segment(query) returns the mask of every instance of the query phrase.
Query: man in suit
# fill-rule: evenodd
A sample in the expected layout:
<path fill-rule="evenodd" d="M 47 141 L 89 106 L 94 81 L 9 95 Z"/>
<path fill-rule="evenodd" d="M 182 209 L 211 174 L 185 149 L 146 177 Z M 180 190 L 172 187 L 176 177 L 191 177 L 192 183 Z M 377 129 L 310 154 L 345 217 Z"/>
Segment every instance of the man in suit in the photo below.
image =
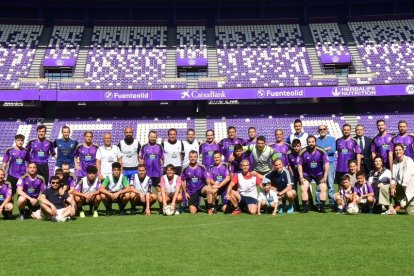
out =
<path fill-rule="evenodd" d="M 359 146 L 360 146 L 362 155 L 361 164 L 361 171 L 365 172 L 365 174 L 368 174 L 372 169 L 371 148 L 372 138 L 365 136 L 364 135 L 365 129 L 363 125 L 360 124 L 356 125 L 355 130 L 356 136 L 354 137 L 357 141 Z"/>

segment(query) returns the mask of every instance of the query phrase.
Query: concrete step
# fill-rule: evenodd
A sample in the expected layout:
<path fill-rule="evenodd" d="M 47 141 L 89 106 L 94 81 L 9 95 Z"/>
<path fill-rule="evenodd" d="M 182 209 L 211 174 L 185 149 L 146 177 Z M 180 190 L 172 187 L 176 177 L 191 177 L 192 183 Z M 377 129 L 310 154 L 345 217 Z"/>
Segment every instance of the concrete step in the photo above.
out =
<path fill-rule="evenodd" d="M 356 42 L 352 34 L 352 32 L 348 25 L 349 24 L 338 24 L 341 33 L 348 48 L 349 53 L 351 54 L 352 59 L 352 63 L 353 63 L 355 67 L 356 73 L 360 74 L 367 73 L 366 67 L 365 66 L 361 58 L 360 54 L 356 45 Z"/>
<path fill-rule="evenodd" d="M 28 76 L 31 78 L 36 78 L 43 77 L 43 62 L 48 45 L 52 35 L 53 29 L 52 27 L 44 27 L 41 36 L 39 40 L 39 44 L 34 55 L 32 64 L 31 65 Z"/>
<path fill-rule="evenodd" d="M 312 35 L 310 27 L 308 25 L 304 25 L 299 27 L 302 35 L 309 58 L 313 75 L 322 75 L 324 74 L 319 59 L 318 55 L 315 48 L 315 44 Z"/>
<path fill-rule="evenodd" d="M 205 133 L 207 129 L 207 119 L 203 117 L 199 117 L 201 118 L 195 118 L 194 122 L 195 126 L 196 139 L 201 140 L 205 140 Z"/>
<path fill-rule="evenodd" d="M 80 44 L 81 46 L 78 55 L 77 59 L 77 63 L 74 72 L 74 78 L 83 78 L 89 53 L 89 48 L 91 44 L 93 32 L 93 28 L 84 28 L 82 39 Z"/>

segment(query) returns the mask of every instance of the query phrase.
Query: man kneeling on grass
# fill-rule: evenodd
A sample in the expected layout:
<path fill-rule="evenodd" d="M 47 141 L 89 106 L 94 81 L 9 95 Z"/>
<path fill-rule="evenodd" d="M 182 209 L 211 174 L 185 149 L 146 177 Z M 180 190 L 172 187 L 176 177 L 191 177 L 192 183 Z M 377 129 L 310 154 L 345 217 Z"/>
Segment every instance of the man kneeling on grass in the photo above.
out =
<path fill-rule="evenodd" d="M 289 170 L 285 166 L 282 159 L 278 158 L 274 161 L 274 170 L 265 175 L 265 178 L 269 180 L 272 186 L 272 189 L 276 191 L 277 196 L 277 200 L 276 202 L 280 203 L 278 212 L 281 213 L 285 212 L 289 214 L 293 213 L 294 209 L 293 204 L 295 200 L 296 196 L 296 191 L 297 190 L 293 189 L 294 183 L 293 178 Z"/>
<path fill-rule="evenodd" d="M 249 161 L 245 158 L 241 163 L 241 168 L 242 172 L 234 175 L 227 189 L 227 199 L 231 201 L 235 209 L 232 213 L 232 215 L 237 215 L 241 213 L 241 208 L 247 208 L 248 213 L 253 214 L 257 214 L 257 200 L 258 196 L 257 187 L 263 188 L 262 183 L 263 176 L 255 172 L 249 171 Z M 238 190 L 232 190 L 236 186 Z"/>
<path fill-rule="evenodd" d="M 12 211 L 13 211 L 12 190 L 12 188 L 10 182 L 6 181 L 5 178 L 5 171 L 1 169 L 0 170 L 0 212 L 3 216 L 5 220 L 8 219 L 12 219 L 13 217 Z"/>
<path fill-rule="evenodd" d="M 106 215 L 112 215 L 112 203 L 118 203 L 120 212 L 119 215 L 125 215 L 125 207 L 129 200 L 130 187 L 129 185 L 128 178 L 121 173 L 121 164 L 118 162 L 114 162 L 112 165 L 112 174 L 108 175 L 103 181 L 100 187 L 99 191 L 101 194 L 101 198 L 106 208 Z"/>
<path fill-rule="evenodd" d="M 75 215 L 75 204 L 73 198 L 66 191 L 62 194 L 60 193 L 61 179 L 57 176 L 51 176 L 50 188 L 47 189 L 40 195 L 39 200 L 41 203 L 41 209 L 34 213 L 33 212 L 33 217 L 40 220 L 42 219 L 46 219 L 58 222 L 64 222 L 71 217 Z"/>
<path fill-rule="evenodd" d="M 87 176 L 81 178 L 75 187 L 73 193 L 74 199 L 78 208 L 79 212 L 79 217 L 84 219 L 85 215 L 83 208 L 84 205 L 89 205 L 89 210 L 90 214 L 94 217 L 98 217 L 98 213 L 97 211 L 101 201 L 101 196 L 99 191 L 101 184 L 97 174 L 97 170 L 96 166 L 88 166 L 86 169 Z"/>
<path fill-rule="evenodd" d="M 157 199 L 157 195 L 151 193 L 152 181 L 150 177 L 146 173 L 146 168 L 144 164 L 140 164 L 138 167 L 138 174 L 132 174 L 130 182 L 130 189 L 131 215 L 136 215 L 136 205 L 139 204 L 143 206 L 143 212 L 147 216 L 151 216 L 151 211 L 150 207 L 155 203 Z"/>

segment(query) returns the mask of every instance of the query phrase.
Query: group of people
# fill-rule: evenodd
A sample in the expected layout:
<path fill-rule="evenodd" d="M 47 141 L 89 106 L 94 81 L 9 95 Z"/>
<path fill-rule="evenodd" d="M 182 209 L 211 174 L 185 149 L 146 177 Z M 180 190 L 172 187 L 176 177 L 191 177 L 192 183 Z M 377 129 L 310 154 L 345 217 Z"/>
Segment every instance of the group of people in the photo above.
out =
<path fill-rule="evenodd" d="M 5 218 L 12 218 L 15 193 L 21 221 L 30 216 L 36 219 L 48 219 L 56 221 L 64 221 L 74 216 L 85 217 L 84 207 L 89 206 L 89 213 L 97 218 L 99 205 L 103 202 L 107 215 L 111 215 L 113 202 L 119 204 L 119 215 L 126 215 L 125 207 L 130 203 L 130 215 L 137 214 L 137 206 L 142 206 L 142 213 L 149 217 L 153 203 L 159 202 L 160 212 L 169 205 L 179 214 L 187 209 L 192 215 L 200 211 L 201 199 L 205 202 L 207 213 L 211 215 L 219 211 L 236 215 L 244 211 L 251 214 L 269 213 L 273 215 L 298 211 L 305 213 L 313 209 L 322 213 L 327 212 L 326 205 L 341 214 L 351 204 L 358 206 L 361 212 L 395 214 L 402 208 L 410 214 L 414 214 L 414 172 L 413 151 L 414 137 L 407 132 L 407 122 L 401 120 L 398 124 L 399 133 L 395 135 L 388 133 L 384 119 L 377 121 L 378 134 L 372 139 L 364 135 L 364 125 L 356 125 L 355 136 L 351 136 L 351 125 L 342 125 L 342 137 L 338 139 L 328 135 L 329 129 L 324 124 L 318 127 L 318 135 L 310 135 L 303 131 L 302 121 L 298 119 L 293 122 L 295 132 L 286 137 L 282 129 L 275 129 L 275 140 L 269 143 L 264 136 L 258 136 L 254 127 L 248 129 L 248 139 L 239 138 L 235 127 L 231 126 L 227 129 L 227 137 L 217 142 L 213 130 L 207 130 L 205 141 L 197 141 L 194 129 L 188 129 L 186 140 L 177 140 L 177 129 L 168 129 L 168 139 L 157 143 L 157 131 L 149 131 L 147 144 L 141 146 L 130 127 L 124 129 L 124 139 L 113 145 L 111 133 L 103 134 L 103 146 L 98 146 L 93 141 L 93 131 L 84 132 L 84 141 L 80 143 L 70 138 L 70 127 L 62 127 L 62 137 L 53 142 L 45 138 L 47 128 L 43 125 L 37 126 L 37 138 L 30 140 L 23 148 L 25 136 L 15 135 L 15 145 L 5 151 L 0 172 L 0 210 Z M 55 175 L 49 178 L 48 161 L 51 156 L 56 159 Z M 312 181 L 316 182 L 316 190 L 312 191 Z M 334 189 L 334 183 L 339 184 L 338 193 Z"/>

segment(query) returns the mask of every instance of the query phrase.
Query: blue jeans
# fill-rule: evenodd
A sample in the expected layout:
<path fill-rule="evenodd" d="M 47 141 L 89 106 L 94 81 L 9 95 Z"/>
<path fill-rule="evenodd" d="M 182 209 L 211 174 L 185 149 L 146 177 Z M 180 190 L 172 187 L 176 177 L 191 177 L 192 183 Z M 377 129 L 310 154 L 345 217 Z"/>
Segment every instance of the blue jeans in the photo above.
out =
<path fill-rule="evenodd" d="M 336 165 L 335 162 L 330 162 L 329 165 L 330 165 L 327 180 L 327 186 L 328 192 L 329 204 L 330 206 L 334 206 L 334 182 L 336 169 Z M 316 186 L 316 204 L 318 205 L 320 204 L 320 200 L 319 195 L 320 197 L 320 191 L 318 186 Z"/>

